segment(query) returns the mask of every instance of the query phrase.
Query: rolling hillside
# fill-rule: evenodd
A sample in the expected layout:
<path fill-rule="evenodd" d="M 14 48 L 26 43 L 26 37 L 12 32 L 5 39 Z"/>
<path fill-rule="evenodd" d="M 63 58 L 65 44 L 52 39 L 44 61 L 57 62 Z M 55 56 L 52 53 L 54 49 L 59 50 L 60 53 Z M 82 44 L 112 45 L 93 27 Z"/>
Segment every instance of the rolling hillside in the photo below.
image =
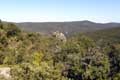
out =
<path fill-rule="evenodd" d="M 72 33 L 85 32 L 89 32 L 103 29 L 107 28 L 116 27 L 120 26 L 120 23 L 108 23 L 104 24 L 100 23 L 96 23 L 89 21 L 85 20 L 87 21 L 81 21 L 67 22 L 46 22 L 42 23 L 38 22 L 28 22 L 20 23 L 16 23 L 17 26 L 24 30 L 35 32 L 48 33 L 50 33 L 56 31 L 60 31 L 67 35 L 74 34 Z"/>
<path fill-rule="evenodd" d="M 115 27 L 117 28 L 112 28 L 108 29 L 100 30 L 92 32 L 90 32 L 86 33 L 86 35 L 92 38 L 96 41 L 105 40 L 105 41 L 114 42 L 115 43 L 116 42 L 120 42 L 120 27 Z"/>

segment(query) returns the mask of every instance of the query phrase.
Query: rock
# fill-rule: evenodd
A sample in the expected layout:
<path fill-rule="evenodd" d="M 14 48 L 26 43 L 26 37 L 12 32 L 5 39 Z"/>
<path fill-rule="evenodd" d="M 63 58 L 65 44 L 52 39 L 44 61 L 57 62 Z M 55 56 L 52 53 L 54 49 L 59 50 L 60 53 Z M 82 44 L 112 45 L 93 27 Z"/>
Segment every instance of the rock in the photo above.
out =
<path fill-rule="evenodd" d="M 0 76 L 3 76 L 4 78 L 9 79 L 11 78 L 10 71 L 11 69 L 8 67 L 4 67 L 0 68 Z"/>
<path fill-rule="evenodd" d="M 53 36 L 62 41 L 65 42 L 67 41 L 66 36 L 62 33 L 58 31 L 54 32 L 53 31 Z"/>

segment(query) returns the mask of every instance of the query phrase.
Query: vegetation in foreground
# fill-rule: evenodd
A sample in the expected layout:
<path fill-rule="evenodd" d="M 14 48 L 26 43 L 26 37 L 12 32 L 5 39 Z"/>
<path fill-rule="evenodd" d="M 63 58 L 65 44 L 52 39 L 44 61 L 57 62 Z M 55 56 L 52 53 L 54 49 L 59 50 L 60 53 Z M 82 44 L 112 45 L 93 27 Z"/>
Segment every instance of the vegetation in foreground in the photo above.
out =
<path fill-rule="evenodd" d="M 120 80 L 120 41 L 118 37 L 118 41 L 111 43 L 105 39 L 103 39 L 104 43 L 99 41 L 98 39 L 96 42 L 95 38 L 91 37 L 91 38 L 84 35 L 79 35 L 71 37 L 65 42 L 64 42 L 53 36 L 44 36 L 37 33 L 24 32 L 17 28 L 15 24 L 9 23 L 0 22 L 0 65 L 10 67 L 11 69 L 10 75 L 12 76 L 11 80 Z M 0 80 L 6 80 L 5 78 L 1 76 Z"/>

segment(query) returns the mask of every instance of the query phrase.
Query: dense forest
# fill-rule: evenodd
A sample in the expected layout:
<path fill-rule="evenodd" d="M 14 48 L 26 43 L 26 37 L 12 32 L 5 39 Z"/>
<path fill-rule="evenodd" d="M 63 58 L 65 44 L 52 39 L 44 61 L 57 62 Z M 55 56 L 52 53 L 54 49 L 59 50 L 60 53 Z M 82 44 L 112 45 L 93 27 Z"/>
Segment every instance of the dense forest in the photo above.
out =
<path fill-rule="evenodd" d="M 2 76 L 0 76 L 0 80 L 120 80 L 120 37 L 119 32 L 120 34 L 120 28 L 111 29 L 98 31 L 90 33 L 80 34 L 68 37 L 67 40 L 62 40 L 53 35 L 46 36 L 41 34 L 37 33 L 28 32 L 20 30 L 16 25 L 12 23 L 4 22 L 0 21 L 0 67 L 10 67 L 10 72 L 11 78 L 8 79 Z"/>

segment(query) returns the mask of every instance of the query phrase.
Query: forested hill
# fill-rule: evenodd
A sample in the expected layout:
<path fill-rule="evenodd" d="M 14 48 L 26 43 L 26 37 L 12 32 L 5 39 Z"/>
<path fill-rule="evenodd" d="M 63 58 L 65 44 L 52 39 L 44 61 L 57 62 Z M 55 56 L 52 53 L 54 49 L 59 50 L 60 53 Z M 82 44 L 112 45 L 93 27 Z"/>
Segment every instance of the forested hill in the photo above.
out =
<path fill-rule="evenodd" d="M 107 41 L 108 43 L 108 41 L 113 43 L 118 42 L 120 42 L 120 27 L 116 27 L 116 28 L 105 29 L 103 30 L 99 30 L 92 32 L 90 32 L 86 33 L 86 35 L 94 39 L 96 40 L 94 41 Z"/>
<path fill-rule="evenodd" d="M 72 36 L 68 38 L 66 39 L 68 40 L 61 40 L 66 38 L 60 38 L 59 35 L 55 35 L 47 36 L 36 33 L 23 31 L 16 26 L 15 24 L 11 23 L 1 22 L 0 20 L 0 80 L 120 80 L 120 42 L 105 44 L 108 43 L 103 37 L 103 41 L 105 40 L 106 43 L 96 40 L 95 42 L 96 36 L 95 38 L 91 36 L 83 34 L 79 35 Z M 105 31 L 105 34 L 101 34 L 101 32 L 98 33 L 101 35 L 108 36 L 109 34 L 113 34 L 112 30 L 115 32 L 118 32 L 116 35 L 119 35 L 119 31 L 118 29 L 111 29 L 111 30 Z M 111 38 L 113 37 L 113 40 L 116 40 L 113 35 Z M 120 41 L 119 37 L 117 41 Z M 6 71 L 4 69 L 10 69 Z M 99 36 L 98 39 L 100 39 Z"/>
<path fill-rule="evenodd" d="M 39 23 L 41 22 L 30 22 L 20 23 L 16 23 L 18 26 L 20 28 L 27 31 L 37 32 L 48 33 L 58 31 L 62 32 L 67 35 L 68 35 L 81 32 L 89 32 L 97 30 L 106 29 L 104 28 L 119 27 L 120 25 L 120 23 L 104 23 L 106 24 L 99 23 L 95 23 L 90 21 L 84 20 L 86 21 L 80 21 L 66 22 L 47 22 L 41 23 L 43 22 Z"/>

